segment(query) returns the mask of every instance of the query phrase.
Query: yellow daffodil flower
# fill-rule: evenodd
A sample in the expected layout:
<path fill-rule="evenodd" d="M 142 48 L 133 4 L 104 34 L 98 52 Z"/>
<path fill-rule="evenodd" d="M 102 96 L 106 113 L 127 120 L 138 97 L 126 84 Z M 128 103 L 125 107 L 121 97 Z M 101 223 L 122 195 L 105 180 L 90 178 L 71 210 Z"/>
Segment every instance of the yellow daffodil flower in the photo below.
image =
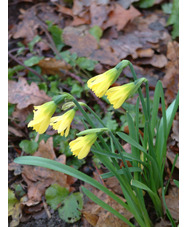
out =
<path fill-rule="evenodd" d="M 50 119 L 55 111 L 57 106 L 54 101 L 50 101 L 40 106 L 34 106 L 34 116 L 33 120 L 29 122 L 28 127 L 34 127 L 32 128 L 40 134 L 43 134 L 47 129 L 49 125 L 50 121 Z"/>
<path fill-rule="evenodd" d="M 69 144 L 71 150 L 73 154 L 74 155 L 78 157 L 78 159 L 82 159 L 86 157 L 90 151 L 91 146 L 94 144 L 97 138 L 97 134 L 95 133 L 91 134 L 89 134 L 85 136 L 79 137 L 75 140 L 71 141 Z"/>
<path fill-rule="evenodd" d="M 69 133 L 70 129 L 71 122 L 72 122 L 76 112 L 74 109 L 72 109 L 68 111 L 64 114 L 60 116 L 58 116 L 51 118 L 50 123 L 55 130 L 59 130 L 58 131 L 59 134 L 60 132 L 62 137 L 65 133 L 65 137 L 67 137 Z"/>
<path fill-rule="evenodd" d="M 100 98 L 101 97 L 105 94 L 108 89 L 114 82 L 117 78 L 118 74 L 118 70 L 116 68 L 112 68 L 104 73 L 94 77 L 88 80 L 87 84 L 90 89 L 96 94 L 96 96 Z"/>
<path fill-rule="evenodd" d="M 106 93 L 106 95 L 108 99 L 115 109 L 119 108 L 125 101 L 127 99 L 133 95 L 138 89 L 143 82 L 147 80 L 144 77 L 133 82 L 120 86 L 113 87 L 109 89 Z"/>
<path fill-rule="evenodd" d="M 108 99 L 115 109 L 119 108 L 129 96 L 131 92 L 131 90 L 135 88 L 135 84 L 133 83 L 128 83 L 130 84 L 121 85 L 123 86 L 118 86 L 111 88 L 107 91 L 106 95 Z"/>

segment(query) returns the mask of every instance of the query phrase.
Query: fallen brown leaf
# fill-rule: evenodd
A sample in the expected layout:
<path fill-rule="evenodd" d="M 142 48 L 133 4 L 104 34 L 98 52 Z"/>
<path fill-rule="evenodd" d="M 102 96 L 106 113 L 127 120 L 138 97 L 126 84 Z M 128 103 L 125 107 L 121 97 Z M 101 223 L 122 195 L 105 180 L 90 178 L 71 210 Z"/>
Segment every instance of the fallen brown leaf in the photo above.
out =
<path fill-rule="evenodd" d="M 18 82 L 11 80 L 8 81 L 8 99 L 9 103 L 16 104 L 18 109 L 22 109 L 27 107 L 32 104 L 35 105 L 39 105 L 51 100 L 51 98 L 50 97 L 46 95 L 44 91 L 40 90 L 35 82 L 32 82 L 31 85 L 28 84 L 25 78 L 21 78 L 21 76 L 18 81 Z"/>
<path fill-rule="evenodd" d="M 159 223 L 155 224 L 155 227 L 172 227 L 172 224 L 169 222 L 165 220 L 161 219 L 161 221 Z"/>
<path fill-rule="evenodd" d="M 123 59 L 130 55 L 131 55 L 133 59 L 139 58 L 138 54 L 139 54 L 138 50 L 141 49 L 150 49 L 148 48 L 154 49 L 157 51 L 160 45 L 163 46 L 167 44 L 171 39 L 171 37 L 167 31 L 162 29 L 166 26 L 166 22 L 163 15 L 158 15 L 154 13 L 155 14 L 149 14 L 148 16 L 144 17 L 139 17 L 135 18 L 132 22 L 125 27 L 125 31 L 124 34 L 119 35 L 118 39 L 114 38 L 109 40 L 109 45 L 112 49 L 113 50 L 113 54 L 117 56 L 119 59 Z M 154 27 L 157 22 L 158 20 L 158 26 L 161 28 L 155 29 L 154 28 Z"/>
<path fill-rule="evenodd" d="M 69 27 L 65 27 L 63 34 L 64 42 L 68 45 L 72 47 L 70 50 L 71 53 L 76 52 L 78 56 L 83 57 L 89 57 L 89 56 L 98 46 L 96 38 L 89 34 L 83 34 L 83 32 L 77 28 L 72 27 L 68 26 Z"/>
<path fill-rule="evenodd" d="M 167 159 L 168 158 L 172 165 L 174 162 L 174 158 L 175 160 L 176 154 L 174 152 L 169 149 L 168 150 L 166 154 Z M 179 169 L 179 157 L 178 157 L 176 162 L 175 167 Z"/>
<path fill-rule="evenodd" d="M 56 24 L 59 20 L 60 22 L 60 17 L 54 12 L 54 8 L 50 7 L 47 3 L 39 3 L 26 10 L 20 10 L 21 12 L 20 18 L 21 20 L 18 25 L 14 26 L 12 30 L 10 32 L 14 39 L 23 38 L 25 38 L 27 42 L 31 41 L 38 33 L 37 29 L 41 26 L 39 18 L 41 18 L 43 22 L 47 21 L 48 20 L 52 21 Z"/>
<path fill-rule="evenodd" d="M 135 18 L 141 15 L 141 13 L 136 9 L 132 6 L 127 10 L 120 5 L 116 3 L 115 2 L 114 9 L 110 12 L 108 20 L 104 23 L 104 29 L 105 29 L 112 26 L 116 25 L 118 31 L 122 30 L 127 24 L 127 23 L 131 21 Z"/>
<path fill-rule="evenodd" d="M 136 50 L 138 57 L 142 58 L 145 57 L 152 57 L 154 54 L 154 50 L 150 49 L 152 48 L 143 49 L 139 48 L 141 49 Z"/>
<path fill-rule="evenodd" d="M 173 219 L 178 220 L 179 220 L 179 189 L 175 186 L 176 187 L 172 187 L 170 191 L 169 189 L 168 195 L 165 196 L 165 198 L 166 204 L 173 218 Z"/>
<path fill-rule="evenodd" d="M 106 186 L 117 194 L 122 195 L 123 194 L 119 181 L 115 178 L 117 177 L 111 177 L 105 180 L 105 182 Z"/>
<path fill-rule="evenodd" d="M 37 204 L 41 201 L 42 197 L 44 194 L 47 187 L 54 183 L 57 183 L 63 187 L 69 189 L 69 185 L 67 183 L 67 175 L 46 168 L 34 166 L 24 166 L 22 172 L 22 176 L 25 181 L 26 182 L 28 187 L 28 191 L 27 195 L 28 199 L 24 204 L 28 206 L 36 205 Z M 53 148 L 53 139 L 51 136 L 47 141 L 46 143 L 43 141 L 40 142 L 39 147 L 37 152 L 35 152 L 34 156 L 42 157 L 58 161 L 59 162 L 65 164 L 66 162 L 66 156 L 64 155 L 59 156 L 56 160 L 56 157 Z"/>
<path fill-rule="evenodd" d="M 18 137 L 25 137 L 25 135 L 22 131 L 11 126 L 8 126 L 8 132 L 13 134 L 14 135 Z"/>
<path fill-rule="evenodd" d="M 99 5 L 95 3 L 97 2 L 92 1 L 90 6 L 90 10 L 91 24 L 92 26 L 97 25 L 100 27 L 102 27 L 103 24 L 106 20 L 107 22 L 107 17 L 109 10 L 110 10 L 108 6 L 104 5 Z"/>
<path fill-rule="evenodd" d="M 166 66 L 167 64 L 167 57 L 166 59 L 165 55 L 161 54 L 159 55 L 155 54 L 150 58 L 145 58 L 137 60 L 136 63 L 140 65 L 149 65 L 149 64 L 153 66 L 158 68 L 162 68 Z"/>
<path fill-rule="evenodd" d="M 166 67 L 166 73 L 162 81 L 163 82 L 163 86 L 166 88 L 165 97 L 167 98 L 167 102 L 170 103 L 174 100 L 176 96 L 178 91 L 179 85 L 179 43 L 178 43 L 175 41 L 171 42 L 170 41 L 167 45 L 167 55 L 168 63 Z"/>
<path fill-rule="evenodd" d="M 113 51 L 109 44 L 109 41 L 105 39 L 101 39 L 99 44 L 100 48 L 95 50 L 94 50 L 90 56 L 91 59 L 98 61 L 103 64 L 110 65 L 110 66 L 114 66 L 119 63 L 120 60 L 119 59 L 114 53 L 113 55 Z"/>
<path fill-rule="evenodd" d="M 173 122 L 173 126 L 172 128 L 173 134 L 172 132 L 171 136 L 175 141 L 179 142 L 179 121 L 178 120 L 174 120 Z"/>
<path fill-rule="evenodd" d="M 121 220 L 109 212 L 105 210 L 101 207 L 90 200 L 86 197 L 86 199 L 84 201 L 84 205 L 83 212 L 82 210 L 83 215 L 90 224 L 97 227 L 122 227 L 129 226 L 126 224 Z M 87 184 L 83 185 L 99 198 L 106 203 L 112 207 L 129 220 L 133 217 L 133 215 L 116 202 L 103 192 L 98 190 Z M 127 202 L 121 197 L 119 198 L 125 202 Z"/>
<path fill-rule="evenodd" d="M 18 109 L 16 105 L 14 112 L 12 113 L 12 117 L 22 123 L 26 124 L 25 121 L 29 114 L 33 112 L 33 105 L 32 107 L 31 105 L 27 107 L 22 109 Z"/>
<path fill-rule="evenodd" d="M 72 68 L 70 65 L 65 62 L 60 60 L 56 60 L 55 58 L 44 58 L 46 59 L 42 59 L 38 64 L 39 68 L 40 66 L 42 70 L 42 74 L 50 74 L 54 75 L 57 74 L 61 74 L 60 69 L 69 70 Z"/>
<path fill-rule="evenodd" d="M 14 171 L 14 175 L 16 176 L 21 174 L 22 172 L 22 170 L 21 165 L 18 164 L 14 162 L 12 162 L 8 164 L 8 170 L 10 171 Z"/>

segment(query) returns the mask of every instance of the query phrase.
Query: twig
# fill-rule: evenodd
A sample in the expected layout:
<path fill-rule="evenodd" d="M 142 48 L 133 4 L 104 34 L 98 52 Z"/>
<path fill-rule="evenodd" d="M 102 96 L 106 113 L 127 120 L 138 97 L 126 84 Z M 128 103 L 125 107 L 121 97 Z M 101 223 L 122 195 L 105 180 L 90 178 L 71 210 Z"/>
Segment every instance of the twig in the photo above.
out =
<path fill-rule="evenodd" d="M 27 66 L 14 56 L 9 52 L 8 53 L 9 57 L 19 64 L 20 65 L 21 65 L 27 69 L 29 71 L 33 73 L 39 77 L 42 81 L 46 81 L 44 79 L 38 72 L 31 68 Z"/>
<path fill-rule="evenodd" d="M 56 47 L 54 42 L 50 34 L 47 29 L 48 27 L 46 25 L 38 15 L 35 15 L 37 19 L 45 33 L 51 45 L 50 46 L 54 53 L 61 59 L 60 53 L 59 52 Z"/>
<path fill-rule="evenodd" d="M 19 50 L 21 48 L 19 47 L 17 48 L 15 48 L 8 51 L 8 53 L 12 53 Z M 29 50 L 29 48 L 25 47 L 24 50 Z"/>
<path fill-rule="evenodd" d="M 44 200 L 44 198 L 42 198 L 43 205 L 46 213 L 49 219 L 51 218 L 51 215 L 46 203 Z"/>

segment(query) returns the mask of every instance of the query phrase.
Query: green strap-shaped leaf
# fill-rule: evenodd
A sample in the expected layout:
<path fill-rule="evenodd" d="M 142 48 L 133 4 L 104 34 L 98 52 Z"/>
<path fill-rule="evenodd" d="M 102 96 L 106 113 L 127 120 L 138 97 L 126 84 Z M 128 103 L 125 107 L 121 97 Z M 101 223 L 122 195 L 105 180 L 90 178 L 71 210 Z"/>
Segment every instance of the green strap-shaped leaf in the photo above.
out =
<path fill-rule="evenodd" d="M 130 209 L 126 203 L 125 203 L 121 200 L 113 193 L 101 184 L 92 178 L 81 172 L 69 166 L 63 164 L 56 161 L 45 158 L 40 157 L 26 156 L 27 157 L 24 156 L 20 157 L 19 157 L 14 160 L 15 163 L 26 165 L 31 165 L 38 166 L 51 169 L 56 171 L 61 172 L 79 179 L 91 185 L 104 192 L 108 195 L 125 208 L 130 211 Z"/>
<path fill-rule="evenodd" d="M 102 179 L 104 179 L 109 178 L 114 176 L 114 174 L 110 172 L 106 172 L 108 173 L 101 174 Z M 131 172 L 142 172 L 142 169 L 138 167 L 130 167 L 129 170 Z M 117 171 L 119 175 L 120 174 L 123 174 L 123 169 L 121 169 Z"/>
<path fill-rule="evenodd" d="M 142 151 L 146 153 L 146 149 L 143 147 L 132 138 L 126 134 L 121 132 L 117 132 L 117 135 L 122 139 L 133 146 Z"/>

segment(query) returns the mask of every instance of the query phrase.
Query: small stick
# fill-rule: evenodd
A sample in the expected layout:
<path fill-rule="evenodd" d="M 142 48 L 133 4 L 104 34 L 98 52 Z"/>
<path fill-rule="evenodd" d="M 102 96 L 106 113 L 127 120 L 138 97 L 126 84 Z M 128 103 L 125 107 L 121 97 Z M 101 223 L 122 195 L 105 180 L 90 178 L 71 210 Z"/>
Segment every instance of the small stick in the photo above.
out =
<path fill-rule="evenodd" d="M 43 205 L 46 213 L 49 219 L 51 218 L 51 216 L 50 211 L 49 211 L 46 203 L 42 197 L 42 199 Z"/>
<path fill-rule="evenodd" d="M 16 62 L 24 67 L 29 71 L 33 73 L 39 77 L 42 81 L 46 81 L 44 79 L 38 72 L 31 68 L 25 65 L 23 64 L 25 63 L 23 63 L 9 52 L 8 53 L 9 57 L 11 58 Z"/>

